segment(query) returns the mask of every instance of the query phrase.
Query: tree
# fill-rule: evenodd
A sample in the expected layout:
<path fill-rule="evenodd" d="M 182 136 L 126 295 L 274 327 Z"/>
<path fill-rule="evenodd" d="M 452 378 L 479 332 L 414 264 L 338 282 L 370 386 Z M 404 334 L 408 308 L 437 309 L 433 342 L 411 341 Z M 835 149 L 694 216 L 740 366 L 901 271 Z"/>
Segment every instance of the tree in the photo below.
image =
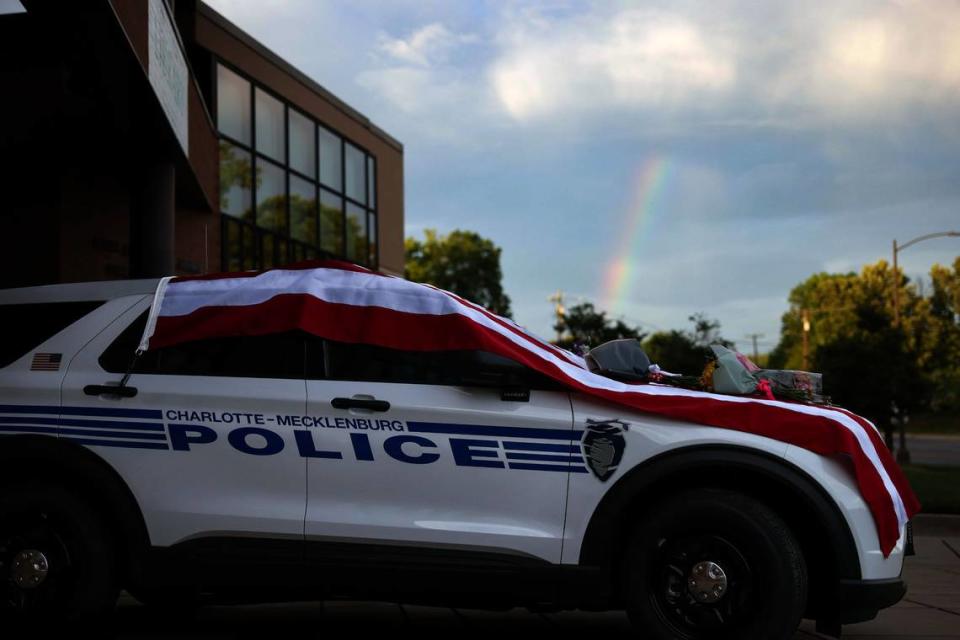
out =
<path fill-rule="evenodd" d="M 864 266 L 860 273 L 851 272 L 843 274 L 817 273 L 793 288 L 788 297 L 790 308 L 782 317 L 781 338 L 776 348 L 771 352 L 769 366 L 773 368 L 800 369 L 803 365 L 803 312 L 806 311 L 810 324 L 808 335 L 808 355 L 811 362 L 816 349 L 848 336 L 863 336 L 864 329 L 860 328 L 872 324 L 864 321 L 864 313 L 885 318 L 888 328 L 893 325 L 892 298 L 893 274 L 888 262 L 881 260 L 874 264 Z M 902 274 L 898 274 L 897 282 L 900 289 L 901 311 L 901 325 L 906 348 L 909 352 L 921 349 L 929 318 L 929 301 L 920 297 Z"/>
<path fill-rule="evenodd" d="M 576 344 L 583 344 L 591 348 L 612 340 L 626 338 L 641 340 L 646 336 L 639 328 L 626 325 L 622 320 L 609 319 L 604 311 L 597 311 L 592 303 L 586 302 L 571 307 L 563 314 L 554 328 L 561 337 L 557 344 L 562 347 L 569 348 Z"/>
<path fill-rule="evenodd" d="M 931 409 L 938 411 L 960 412 L 960 257 L 958 257 L 950 268 L 935 264 L 931 270 L 932 292 L 930 300 L 930 317 L 928 339 L 924 346 L 925 359 L 920 363 L 929 373 L 931 388 Z"/>
<path fill-rule="evenodd" d="M 713 357 L 710 344 L 720 344 L 732 348 L 732 343 L 720 337 L 720 321 L 708 318 L 704 313 L 696 313 L 687 318 L 693 325 L 693 331 L 672 330 L 668 331 L 659 331 L 651 335 L 643 344 L 644 349 L 652 362 L 671 372 L 695 375 L 701 372 L 708 359 Z"/>
<path fill-rule="evenodd" d="M 888 429 L 887 440 L 892 442 L 889 420 L 894 403 L 899 409 L 911 411 L 922 404 L 925 386 L 914 355 L 905 348 L 906 342 L 902 329 L 893 327 L 888 316 L 874 305 L 860 303 L 855 306 L 856 323 L 851 331 L 817 346 L 813 354 L 812 367 L 824 375 L 825 392 L 836 403 L 872 419 Z"/>
<path fill-rule="evenodd" d="M 780 342 L 770 356 L 770 367 L 799 369 L 803 363 L 803 309 L 810 322 L 807 338 L 810 367 L 824 375 L 824 392 L 835 402 L 867 416 L 886 430 L 888 443 L 892 441 L 891 417 L 893 406 L 907 411 L 936 404 L 935 397 L 946 407 L 951 403 L 960 378 L 956 363 L 960 354 L 960 340 L 955 291 L 960 291 L 960 259 L 952 271 L 936 265 L 931 273 L 934 294 L 929 298 L 924 298 L 901 272 L 894 273 L 887 263 L 882 260 L 863 267 L 859 273 L 834 274 L 818 273 L 794 287 L 789 296 L 791 307 L 783 316 Z M 901 319 L 899 327 L 893 325 L 892 286 L 900 287 Z"/>
<path fill-rule="evenodd" d="M 446 235 L 439 235 L 434 229 L 426 229 L 423 241 L 410 237 L 405 240 L 406 260 L 405 275 L 408 280 L 426 283 L 448 290 L 485 307 L 496 314 L 511 317 L 510 298 L 503 292 L 500 259 L 502 250 L 490 240 L 472 231 L 456 230 Z"/>

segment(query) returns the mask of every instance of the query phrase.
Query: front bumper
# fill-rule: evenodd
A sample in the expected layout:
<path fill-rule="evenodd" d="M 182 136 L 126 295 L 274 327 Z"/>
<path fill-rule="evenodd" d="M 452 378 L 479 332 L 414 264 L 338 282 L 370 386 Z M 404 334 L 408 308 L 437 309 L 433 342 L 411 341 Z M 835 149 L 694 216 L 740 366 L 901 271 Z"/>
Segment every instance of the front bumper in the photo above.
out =
<path fill-rule="evenodd" d="M 842 624 L 849 624 L 873 619 L 877 614 L 879 610 L 892 606 L 901 600 L 907 592 L 907 586 L 901 577 L 887 579 L 873 580 L 841 580 L 837 589 L 833 619 Z"/>

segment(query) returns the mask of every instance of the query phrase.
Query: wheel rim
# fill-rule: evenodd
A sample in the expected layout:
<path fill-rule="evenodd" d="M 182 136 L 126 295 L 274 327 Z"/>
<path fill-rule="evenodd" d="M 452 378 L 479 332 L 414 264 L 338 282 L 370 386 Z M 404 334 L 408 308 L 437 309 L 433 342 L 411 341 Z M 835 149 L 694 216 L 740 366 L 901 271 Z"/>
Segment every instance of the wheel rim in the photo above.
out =
<path fill-rule="evenodd" d="M 62 533 L 46 512 L 32 513 L 5 514 L 7 521 L 0 530 L 0 609 L 28 612 L 49 610 L 60 607 L 73 579 L 73 565 Z"/>
<path fill-rule="evenodd" d="M 648 592 L 658 615 L 682 637 L 698 637 L 732 629 L 742 625 L 748 616 L 756 612 L 758 591 L 754 588 L 754 575 L 746 558 L 734 544 L 722 537 L 714 535 L 692 535 L 658 539 L 653 552 L 653 561 Z"/>

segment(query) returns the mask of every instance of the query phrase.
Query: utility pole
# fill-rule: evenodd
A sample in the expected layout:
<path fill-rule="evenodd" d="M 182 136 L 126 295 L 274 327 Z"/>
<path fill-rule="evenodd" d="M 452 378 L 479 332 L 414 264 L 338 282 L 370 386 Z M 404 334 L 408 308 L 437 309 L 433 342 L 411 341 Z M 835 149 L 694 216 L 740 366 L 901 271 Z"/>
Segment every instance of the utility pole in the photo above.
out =
<path fill-rule="evenodd" d="M 562 324 L 565 313 L 564 300 L 564 295 L 563 291 L 558 289 L 555 293 L 548 298 L 548 301 L 554 303 L 554 312 L 556 321 L 557 335 L 557 342 L 559 343 L 562 339 Z"/>
<path fill-rule="evenodd" d="M 805 371 L 809 370 L 809 334 L 811 326 L 808 309 L 805 308 L 801 310 L 802 330 L 802 347 L 803 369 Z"/>
<path fill-rule="evenodd" d="M 745 334 L 747 338 L 752 340 L 753 350 L 753 356 L 755 365 L 759 359 L 758 344 L 757 342 L 759 338 L 763 338 L 765 334 L 759 333 L 754 333 L 752 334 Z"/>

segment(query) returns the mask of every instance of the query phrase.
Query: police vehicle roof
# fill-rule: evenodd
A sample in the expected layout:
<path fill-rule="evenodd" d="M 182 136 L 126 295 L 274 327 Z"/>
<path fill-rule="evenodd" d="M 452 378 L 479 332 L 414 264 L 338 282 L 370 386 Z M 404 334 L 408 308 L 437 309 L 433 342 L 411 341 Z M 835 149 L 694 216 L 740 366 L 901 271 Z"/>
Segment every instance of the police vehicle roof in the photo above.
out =
<path fill-rule="evenodd" d="M 97 300 L 105 300 L 130 295 L 151 294 L 155 291 L 159 278 L 148 279 L 103 281 L 57 284 L 0 290 L 0 304 L 18 304 L 48 302 L 63 302 Z"/>

